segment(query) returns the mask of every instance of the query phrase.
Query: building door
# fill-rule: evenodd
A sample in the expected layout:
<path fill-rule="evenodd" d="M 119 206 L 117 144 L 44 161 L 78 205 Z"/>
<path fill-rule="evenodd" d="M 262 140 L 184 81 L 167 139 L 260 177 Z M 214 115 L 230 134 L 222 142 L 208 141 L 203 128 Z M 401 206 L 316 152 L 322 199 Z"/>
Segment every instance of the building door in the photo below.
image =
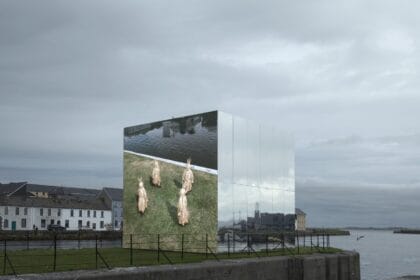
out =
<path fill-rule="evenodd" d="M 11 227 L 12 225 L 12 231 L 15 231 L 16 229 L 16 221 L 12 221 Z"/>

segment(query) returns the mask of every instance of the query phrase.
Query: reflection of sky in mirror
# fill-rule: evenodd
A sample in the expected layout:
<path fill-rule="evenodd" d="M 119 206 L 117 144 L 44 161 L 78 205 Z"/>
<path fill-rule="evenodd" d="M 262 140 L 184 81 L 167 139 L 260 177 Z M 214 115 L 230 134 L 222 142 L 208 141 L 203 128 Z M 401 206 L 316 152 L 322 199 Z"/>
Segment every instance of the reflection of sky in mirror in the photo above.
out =
<path fill-rule="evenodd" d="M 234 201 L 233 188 L 231 184 L 227 183 L 219 182 L 218 185 L 218 220 L 221 221 L 232 221 L 232 217 L 234 210 Z"/>
<path fill-rule="evenodd" d="M 219 170 L 218 174 L 219 188 L 219 221 L 233 221 L 246 220 L 248 216 L 253 216 L 257 207 L 261 213 L 277 213 L 290 214 L 294 213 L 295 198 L 294 157 L 293 140 L 291 136 L 273 127 L 269 127 L 219 112 L 218 121 L 218 158 Z M 233 193 L 233 199 L 228 196 Z"/>

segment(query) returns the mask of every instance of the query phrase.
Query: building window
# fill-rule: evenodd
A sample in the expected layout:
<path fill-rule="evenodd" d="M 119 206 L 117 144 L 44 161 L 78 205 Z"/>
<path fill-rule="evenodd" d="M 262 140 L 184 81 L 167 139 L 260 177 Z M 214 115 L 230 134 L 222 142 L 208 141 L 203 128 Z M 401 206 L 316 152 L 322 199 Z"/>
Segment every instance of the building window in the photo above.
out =
<path fill-rule="evenodd" d="M 8 228 L 9 225 L 8 220 L 9 219 L 5 219 L 4 222 L 4 228 Z"/>
<path fill-rule="evenodd" d="M 42 207 L 41 209 L 40 207 L 40 216 L 43 216 L 43 212 L 44 212 Z"/>
<path fill-rule="evenodd" d="M 52 219 L 51 221 L 50 219 L 50 224 L 54 224 L 54 219 Z"/>
<path fill-rule="evenodd" d="M 57 211 L 57 215 L 60 216 L 61 216 L 61 209 L 58 209 Z"/>
<path fill-rule="evenodd" d="M 96 210 L 94 210 L 93 215 L 93 217 L 97 218 L 96 217 Z"/>
<path fill-rule="evenodd" d="M 5 209 L 5 215 L 8 215 L 8 206 L 6 206 Z"/>
<path fill-rule="evenodd" d="M 92 223 L 92 228 L 95 229 L 96 229 L 96 223 Z"/>
<path fill-rule="evenodd" d="M 28 213 L 28 208 L 25 207 L 24 210 L 24 215 L 27 215 Z"/>
<path fill-rule="evenodd" d="M 115 227 L 118 227 L 118 221 L 116 219 L 115 223 Z"/>
<path fill-rule="evenodd" d="M 21 219 L 21 228 L 26 228 L 26 219 Z"/>
<path fill-rule="evenodd" d="M 79 210 L 79 217 L 82 217 L 82 210 Z"/>
<path fill-rule="evenodd" d="M 90 221 L 87 221 L 86 224 L 87 227 L 90 227 Z"/>
<path fill-rule="evenodd" d="M 57 225 L 61 225 L 61 220 L 57 220 Z"/>
<path fill-rule="evenodd" d="M 69 228 L 69 220 L 65 220 L 65 227 L 68 228 Z"/>
<path fill-rule="evenodd" d="M 20 213 L 19 209 L 20 211 L 19 207 L 16 207 L 15 212 L 16 215 L 19 215 L 19 211 Z"/>
<path fill-rule="evenodd" d="M 104 218 L 104 211 L 101 211 L 101 218 Z"/>
<path fill-rule="evenodd" d="M 90 217 L 90 210 L 87 210 L 87 217 Z"/>
<path fill-rule="evenodd" d="M 82 228 L 82 220 L 78 220 L 78 227 L 79 229 Z"/>
<path fill-rule="evenodd" d="M 104 221 L 100 221 L 100 227 L 101 229 L 104 228 Z"/>
<path fill-rule="evenodd" d="M 75 210 L 71 209 L 70 214 L 71 217 L 74 217 L 74 211 Z"/>
<path fill-rule="evenodd" d="M 51 216 L 51 208 L 49 208 L 48 211 L 48 216 Z"/>
<path fill-rule="evenodd" d="M 41 219 L 41 228 L 45 228 L 46 226 L 46 220 L 45 219 Z"/>

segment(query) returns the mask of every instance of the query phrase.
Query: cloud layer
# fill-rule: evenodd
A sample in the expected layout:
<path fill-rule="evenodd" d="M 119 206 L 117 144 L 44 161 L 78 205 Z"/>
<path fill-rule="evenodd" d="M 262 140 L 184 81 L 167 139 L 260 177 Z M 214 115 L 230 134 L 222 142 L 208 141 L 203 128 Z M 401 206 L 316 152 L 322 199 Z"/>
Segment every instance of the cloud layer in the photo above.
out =
<path fill-rule="evenodd" d="M 420 37 L 419 3 L 411 1 L 352 1 L 342 2 L 320 1 L 314 2 L 258 1 L 121 1 L 18 1 L 7 0 L 0 3 L 0 181 L 28 180 L 43 183 L 97 187 L 103 185 L 122 186 L 122 127 L 183 114 L 219 109 L 263 122 L 275 124 L 294 133 L 296 141 L 297 204 L 304 209 L 310 209 L 315 225 L 328 221 L 352 221 L 358 214 L 349 195 L 343 195 L 343 207 L 334 203 L 338 195 L 355 190 L 375 191 L 381 188 L 398 190 L 402 199 L 413 197 L 405 188 L 410 187 L 414 194 L 419 185 L 420 137 L 418 122 L 420 101 L 418 71 L 420 64 L 418 41 Z M 311 199 L 313 189 L 324 190 L 328 185 L 323 197 L 336 211 L 336 220 L 325 217 L 325 202 Z M 368 196 L 368 204 L 376 198 Z M 398 222 L 400 215 L 391 221 Z"/>

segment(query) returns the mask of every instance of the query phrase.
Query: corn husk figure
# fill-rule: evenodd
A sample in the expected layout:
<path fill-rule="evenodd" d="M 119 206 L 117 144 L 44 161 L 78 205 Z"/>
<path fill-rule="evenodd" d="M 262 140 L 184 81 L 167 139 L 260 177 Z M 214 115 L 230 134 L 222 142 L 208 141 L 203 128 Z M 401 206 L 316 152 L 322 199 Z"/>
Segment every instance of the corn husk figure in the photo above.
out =
<path fill-rule="evenodd" d="M 186 193 L 190 192 L 192 188 L 192 184 L 194 183 L 194 177 L 193 173 L 191 169 L 191 159 L 188 159 L 186 168 L 184 171 L 182 179 L 182 188 L 184 188 Z"/>
<path fill-rule="evenodd" d="M 152 182 L 154 186 L 159 187 L 161 186 L 160 168 L 159 164 L 157 160 L 155 160 L 154 163 L 154 167 L 152 173 Z"/>
<path fill-rule="evenodd" d="M 148 199 L 147 195 L 146 190 L 144 187 L 143 181 L 142 178 L 138 178 L 139 185 L 138 190 L 138 211 L 143 214 L 144 213 L 146 208 L 147 208 L 148 203 Z"/>
<path fill-rule="evenodd" d="M 181 188 L 180 193 L 177 210 L 178 219 L 178 223 L 183 226 L 189 222 L 189 212 L 187 206 L 187 201 L 186 190 L 183 188 Z"/>

